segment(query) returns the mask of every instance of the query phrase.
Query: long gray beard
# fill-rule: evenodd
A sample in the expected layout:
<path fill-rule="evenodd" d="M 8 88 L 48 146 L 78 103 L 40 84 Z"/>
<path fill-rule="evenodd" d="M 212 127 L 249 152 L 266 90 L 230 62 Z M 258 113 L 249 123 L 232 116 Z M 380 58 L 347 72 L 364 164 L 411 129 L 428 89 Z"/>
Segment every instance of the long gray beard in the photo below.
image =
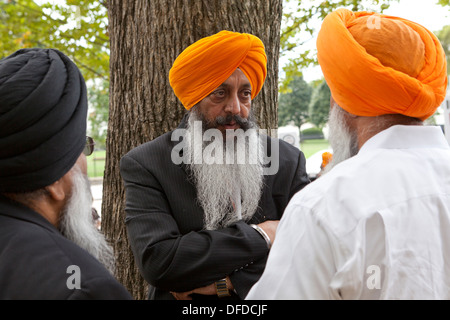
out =
<path fill-rule="evenodd" d="M 202 121 L 196 111 L 191 111 L 186 132 L 188 166 L 191 177 L 195 183 L 197 192 L 197 199 L 204 211 L 204 230 L 215 230 L 229 226 L 240 220 L 248 221 L 253 216 L 257 209 L 263 186 L 263 157 L 264 153 L 262 144 L 255 128 L 249 129 L 251 135 L 255 134 L 251 139 L 245 139 L 245 143 L 234 143 L 234 149 L 226 147 L 226 143 L 223 139 L 223 158 L 218 161 L 199 164 L 198 154 L 195 154 L 194 149 L 194 136 L 202 136 L 204 130 L 194 125 L 194 121 Z M 206 141 L 202 143 L 202 152 L 213 142 Z M 239 164 L 236 158 L 245 155 L 246 162 Z M 201 130 L 202 132 L 194 134 L 196 130 Z M 207 127 L 203 120 L 203 128 Z M 234 157 L 234 161 L 228 161 Z"/>
<path fill-rule="evenodd" d="M 350 131 L 345 119 L 345 111 L 337 105 L 336 105 L 331 108 L 328 121 L 329 127 L 329 140 L 333 153 L 332 161 L 325 167 L 324 173 L 328 172 L 339 163 L 352 157 L 358 153 L 359 149 L 356 133 Z"/>
<path fill-rule="evenodd" d="M 113 274 L 115 270 L 115 262 L 113 250 L 109 243 L 106 240 L 104 236 L 95 226 L 92 216 L 92 196 L 88 179 L 80 170 L 77 166 L 73 168 L 72 189 L 72 193 L 63 211 L 60 223 L 60 231 L 64 236 L 79 246 L 87 251 L 98 260 Z"/>

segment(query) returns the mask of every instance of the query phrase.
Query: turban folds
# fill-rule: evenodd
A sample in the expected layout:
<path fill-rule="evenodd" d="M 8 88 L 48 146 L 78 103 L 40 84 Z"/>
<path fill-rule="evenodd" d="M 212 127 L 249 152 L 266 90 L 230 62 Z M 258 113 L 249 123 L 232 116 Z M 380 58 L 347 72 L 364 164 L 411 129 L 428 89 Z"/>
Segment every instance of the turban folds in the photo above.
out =
<path fill-rule="evenodd" d="M 344 9 L 339 9 L 325 17 L 317 40 L 318 60 L 335 101 L 348 112 L 360 116 L 376 116 L 386 114 L 400 114 L 425 120 L 435 112 L 445 98 L 447 86 L 447 70 L 445 53 L 437 37 L 421 25 L 402 18 L 383 15 L 367 12 L 354 12 Z"/>
<path fill-rule="evenodd" d="M 32 191 L 50 185 L 66 174 L 73 166 L 83 151 L 86 141 L 87 99 L 85 82 L 77 66 L 65 54 L 53 49 L 21 49 L 0 61 L 0 192 L 21 192 Z"/>
<path fill-rule="evenodd" d="M 182 103 L 185 108 L 189 110 L 218 87 L 238 68 L 243 72 L 250 82 L 252 87 L 252 100 L 258 94 L 262 87 L 266 76 L 266 69 L 267 59 L 262 41 L 257 37 L 253 35 L 245 33 L 238 33 L 224 30 L 216 34 L 199 40 L 188 47 L 176 58 L 169 73 L 169 80 L 175 94 Z"/>

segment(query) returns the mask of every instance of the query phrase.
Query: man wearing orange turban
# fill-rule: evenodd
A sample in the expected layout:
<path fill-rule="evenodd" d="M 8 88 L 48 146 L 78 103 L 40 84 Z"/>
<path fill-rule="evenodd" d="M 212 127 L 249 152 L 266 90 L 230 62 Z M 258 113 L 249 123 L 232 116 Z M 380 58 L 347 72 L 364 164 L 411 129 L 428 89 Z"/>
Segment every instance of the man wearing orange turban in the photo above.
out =
<path fill-rule="evenodd" d="M 126 188 L 126 223 L 131 246 L 141 273 L 150 285 L 149 299 L 198 299 L 204 298 L 243 299 L 262 273 L 279 220 L 292 195 L 309 183 L 303 153 L 293 146 L 260 133 L 251 111 L 252 101 L 261 90 L 265 79 L 267 60 L 263 43 L 255 35 L 226 31 L 221 32 L 199 40 L 185 49 L 175 60 L 169 74 L 170 84 L 179 100 L 188 111 L 178 128 L 136 148 L 121 159 L 121 173 Z M 276 172 L 268 173 L 268 157 L 271 164 L 278 163 Z"/>
<path fill-rule="evenodd" d="M 169 73 L 169 81 L 176 95 L 188 111 L 191 108 L 207 96 L 233 74 L 238 67 L 241 70 L 251 84 L 251 99 L 253 100 L 261 90 L 266 77 L 266 67 L 267 59 L 264 46 L 261 40 L 257 37 L 251 34 L 231 32 L 225 30 L 213 35 L 199 40 L 184 50 L 176 59 Z"/>
<path fill-rule="evenodd" d="M 425 125 L 423 121 L 435 113 L 444 98 L 447 87 L 446 58 L 438 39 L 429 31 L 419 24 L 397 17 L 340 9 L 325 17 L 317 39 L 318 59 L 332 94 L 329 127 L 330 144 L 333 150 L 333 158 L 322 177 L 293 197 L 277 228 L 277 239 L 272 249 L 264 274 L 248 295 L 247 299 L 450 299 L 450 147 L 439 127 Z"/>

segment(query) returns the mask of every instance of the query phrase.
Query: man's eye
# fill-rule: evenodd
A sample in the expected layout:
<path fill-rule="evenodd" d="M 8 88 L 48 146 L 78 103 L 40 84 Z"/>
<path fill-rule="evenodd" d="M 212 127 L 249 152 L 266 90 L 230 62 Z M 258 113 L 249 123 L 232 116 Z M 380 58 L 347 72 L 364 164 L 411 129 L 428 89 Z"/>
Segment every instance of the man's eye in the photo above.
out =
<path fill-rule="evenodd" d="M 242 95 L 245 97 L 251 97 L 251 91 L 250 90 L 246 90 L 242 92 Z"/>
<path fill-rule="evenodd" d="M 226 95 L 226 91 L 224 90 L 215 90 L 217 91 L 213 91 L 210 95 L 210 99 L 214 102 L 218 103 L 225 99 Z"/>
<path fill-rule="evenodd" d="M 215 91 L 211 94 L 217 97 L 223 97 L 225 95 L 225 91 L 223 90 L 219 90 Z"/>

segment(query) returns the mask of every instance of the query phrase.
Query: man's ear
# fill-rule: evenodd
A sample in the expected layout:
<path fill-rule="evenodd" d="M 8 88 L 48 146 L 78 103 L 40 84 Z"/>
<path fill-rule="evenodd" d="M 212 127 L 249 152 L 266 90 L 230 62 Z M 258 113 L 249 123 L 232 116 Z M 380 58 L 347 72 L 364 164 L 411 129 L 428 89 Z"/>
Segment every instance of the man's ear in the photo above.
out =
<path fill-rule="evenodd" d="M 71 173 L 70 171 L 67 173 L 61 178 L 52 184 L 44 188 L 47 190 L 48 194 L 53 200 L 58 201 L 63 201 L 67 198 L 71 191 L 71 182 L 70 177 Z"/>

